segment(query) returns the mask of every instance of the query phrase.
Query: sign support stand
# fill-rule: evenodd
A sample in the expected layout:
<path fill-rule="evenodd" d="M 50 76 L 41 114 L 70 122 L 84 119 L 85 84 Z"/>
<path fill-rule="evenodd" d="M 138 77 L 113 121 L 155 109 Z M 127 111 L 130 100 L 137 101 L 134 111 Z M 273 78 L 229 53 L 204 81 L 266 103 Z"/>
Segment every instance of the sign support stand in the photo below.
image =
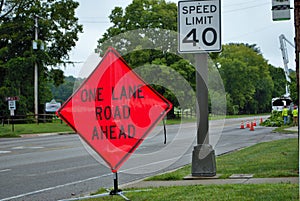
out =
<path fill-rule="evenodd" d="M 82 197 L 68 199 L 58 200 L 61 201 L 73 201 L 89 199 L 96 198 L 104 197 L 108 196 L 112 196 L 116 195 L 120 196 L 126 200 L 126 201 L 130 201 L 131 200 L 124 195 L 124 194 L 128 192 L 138 192 L 151 191 L 151 189 L 138 190 L 128 191 L 123 191 L 119 189 L 118 188 L 118 175 L 116 171 L 114 174 L 114 189 L 110 191 L 107 189 L 105 189 L 109 192 L 105 193 L 94 195 Z"/>
<path fill-rule="evenodd" d="M 208 57 L 207 53 L 201 53 L 195 54 L 196 74 L 196 93 L 198 110 L 197 127 L 197 144 L 194 148 L 192 158 L 192 176 L 199 177 L 210 177 L 216 175 L 216 170 L 215 153 L 212 147 L 209 143 L 209 131 L 208 133 L 209 128 L 208 117 L 209 113 L 208 108 L 208 80 L 207 82 L 208 74 Z"/>
<path fill-rule="evenodd" d="M 114 174 L 114 189 L 111 191 L 110 191 L 109 195 L 117 195 L 122 197 L 126 200 L 128 201 L 131 200 L 127 198 L 123 193 L 121 189 L 118 189 L 118 174 L 116 171 Z"/>

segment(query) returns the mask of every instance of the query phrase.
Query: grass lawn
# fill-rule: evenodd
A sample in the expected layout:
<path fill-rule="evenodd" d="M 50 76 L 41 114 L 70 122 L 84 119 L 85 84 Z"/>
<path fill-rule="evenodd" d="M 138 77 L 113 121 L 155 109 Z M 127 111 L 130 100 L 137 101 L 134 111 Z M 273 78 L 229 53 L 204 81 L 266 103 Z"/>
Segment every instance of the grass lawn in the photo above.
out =
<path fill-rule="evenodd" d="M 217 172 L 218 174 L 222 174 L 221 178 L 227 178 L 233 174 L 254 174 L 254 177 L 260 178 L 269 177 L 286 177 L 299 176 L 298 169 L 298 139 L 286 139 L 282 140 L 278 140 L 270 142 L 261 143 L 241 150 L 236 152 L 220 156 L 216 158 Z M 176 171 L 148 178 L 147 180 L 180 180 L 191 173 L 191 165 L 188 165 Z"/>
<path fill-rule="evenodd" d="M 5 124 L 4 126 L 0 125 L 0 137 L 17 137 L 22 134 L 26 134 L 45 133 L 49 133 L 54 132 L 58 133 L 63 132 L 74 132 L 71 128 L 64 123 L 62 123 L 58 120 L 56 120 L 52 123 L 43 123 L 35 124 L 37 123 L 29 124 L 15 124 L 14 127 L 14 132 L 12 132 L 12 125 L 9 125 Z"/>
<path fill-rule="evenodd" d="M 154 188 L 150 191 L 136 192 L 126 193 L 125 195 L 133 201 L 144 201 L 148 200 L 155 201 L 184 201 L 189 200 L 196 201 L 200 200 L 211 201 L 255 201 L 259 200 L 264 201 L 299 201 L 299 184 L 277 183 L 279 184 L 238 184 L 216 185 L 205 185 L 183 186 L 166 187 Z M 226 178 L 232 174 L 245 174 L 249 173 L 254 174 L 254 177 L 274 177 L 293 176 L 298 177 L 298 139 L 285 139 L 275 141 L 262 143 L 228 154 L 217 157 L 217 174 L 223 174 L 223 178 Z M 180 180 L 185 176 L 189 175 L 192 167 L 188 165 L 176 171 L 148 178 L 147 180 Z M 89 201 L 104 200 L 118 201 L 124 199 L 118 196 L 109 196 L 100 198 L 88 199 Z M 101 189 L 98 193 L 104 193 Z"/>
<path fill-rule="evenodd" d="M 201 200 L 210 201 L 277 201 L 298 201 L 299 197 L 298 195 L 299 191 L 298 189 L 299 185 L 293 184 L 232 184 L 230 185 L 204 185 L 186 186 L 166 187 L 154 188 L 150 191 L 136 192 L 126 193 L 125 196 L 133 201 L 203 201 Z M 99 200 L 108 201 L 124 201 L 124 199 L 119 196 L 109 196 L 100 198 L 88 199 L 88 201 L 94 201 Z"/>

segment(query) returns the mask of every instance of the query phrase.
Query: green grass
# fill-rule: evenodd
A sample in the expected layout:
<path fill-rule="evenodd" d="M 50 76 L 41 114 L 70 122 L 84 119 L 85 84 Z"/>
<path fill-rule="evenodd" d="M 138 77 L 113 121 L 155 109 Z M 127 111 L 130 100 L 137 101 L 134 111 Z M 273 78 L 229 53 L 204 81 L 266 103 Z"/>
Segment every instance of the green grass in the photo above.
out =
<path fill-rule="evenodd" d="M 269 177 L 286 177 L 299 176 L 298 169 L 298 139 L 286 139 L 262 143 L 243 149 L 239 151 L 217 157 L 216 159 L 217 169 L 217 174 L 222 174 L 221 178 L 227 178 L 233 174 L 254 174 L 254 177 L 260 178 Z M 180 180 L 191 173 L 191 164 L 173 172 L 165 173 L 167 174 L 157 175 L 149 178 L 146 180 Z"/>
<path fill-rule="evenodd" d="M 133 201 L 144 201 L 148 200 L 155 201 L 182 201 L 189 200 L 196 201 L 200 200 L 211 201 L 234 201 L 238 200 L 249 201 L 295 201 L 299 200 L 299 184 L 279 183 L 277 184 L 237 184 L 215 185 L 205 185 L 183 186 L 165 187 L 153 188 L 149 191 L 126 193 L 126 196 Z M 223 174 L 223 178 L 226 178 L 232 174 L 254 174 L 255 177 L 280 177 L 293 176 L 298 177 L 298 139 L 285 139 L 275 141 L 262 143 L 228 154 L 217 157 L 217 174 Z M 190 174 L 192 166 L 188 165 L 176 171 L 148 178 L 147 180 L 180 180 L 184 177 Z M 119 196 L 111 196 L 94 199 L 88 201 L 103 200 L 119 201 L 124 199 Z M 102 189 L 96 193 L 104 193 Z"/>
<path fill-rule="evenodd" d="M 234 153 L 218 157 L 217 161 L 218 173 L 226 175 L 237 174 L 255 174 L 254 177 L 262 178 L 267 177 L 286 177 L 299 176 L 298 171 L 298 139 L 286 139 L 284 140 L 278 140 L 270 142 L 261 143 L 244 149 Z"/>
<path fill-rule="evenodd" d="M 299 200 L 299 195 L 298 184 L 234 184 L 226 185 L 202 185 L 186 186 L 166 187 L 154 188 L 150 191 L 134 192 L 129 192 L 124 195 L 133 201 L 199 201 L 203 200 L 208 201 L 241 201 L 239 200 L 248 201 L 295 201 Z M 118 201 L 125 200 L 119 196 L 110 196 L 94 199 L 87 199 L 90 201 L 103 200 Z"/>
<path fill-rule="evenodd" d="M 68 132 L 74 132 L 71 128 L 64 123 L 60 124 L 62 123 L 59 121 L 55 121 L 52 123 L 43 123 L 35 124 L 37 123 L 29 124 L 15 124 L 14 127 L 14 132 L 12 132 L 12 125 L 7 125 L 6 123 L 3 127 L 1 124 L 0 129 L 0 137 L 18 137 L 19 135 L 26 134 L 46 133 L 57 132 L 55 133 Z"/>

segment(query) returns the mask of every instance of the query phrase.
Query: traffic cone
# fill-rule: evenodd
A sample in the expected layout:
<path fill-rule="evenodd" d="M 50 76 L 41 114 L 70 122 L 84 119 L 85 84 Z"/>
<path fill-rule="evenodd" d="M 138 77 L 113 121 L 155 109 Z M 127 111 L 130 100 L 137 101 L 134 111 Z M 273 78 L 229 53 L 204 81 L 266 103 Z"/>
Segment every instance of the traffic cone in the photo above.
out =
<path fill-rule="evenodd" d="M 254 127 L 252 122 L 251 121 L 250 131 L 254 131 Z"/>
<path fill-rule="evenodd" d="M 247 121 L 246 126 L 248 128 L 250 128 L 250 124 L 249 121 Z"/>
<path fill-rule="evenodd" d="M 256 119 L 254 117 L 253 126 L 256 126 Z"/>
<path fill-rule="evenodd" d="M 244 124 L 244 123 L 245 122 L 241 121 L 240 129 L 245 129 Z"/>

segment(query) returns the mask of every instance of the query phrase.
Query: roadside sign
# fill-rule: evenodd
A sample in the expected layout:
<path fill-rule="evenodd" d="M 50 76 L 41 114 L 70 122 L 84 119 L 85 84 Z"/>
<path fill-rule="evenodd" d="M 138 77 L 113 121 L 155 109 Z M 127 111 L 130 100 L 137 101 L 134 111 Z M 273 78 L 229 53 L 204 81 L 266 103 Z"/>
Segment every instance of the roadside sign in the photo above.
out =
<path fill-rule="evenodd" d="M 6 98 L 5 97 L 6 101 L 10 101 L 17 100 L 18 102 L 19 98 L 18 96 L 14 96 L 12 97 L 7 97 Z"/>
<path fill-rule="evenodd" d="M 14 116 L 14 110 L 16 110 L 16 100 L 9 100 L 8 103 L 8 108 L 10 111 L 10 116 Z"/>
<path fill-rule="evenodd" d="M 178 40 L 178 51 L 181 53 L 191 53 L 214 52 L 218 52 L 222 50 L 221 41 L 221 5 L 220 0 L 197 0 L 193 1 L 178 1 L 178 29 L 179 33 Z"/>
<path fill-rule="evenodd" d="M 9 101 L 8 102 L 8 109 L 11 110 L 16 110 L 16 101 L 15 100 L 11 100 Z"/>
<path fill-rule="evenodd" d="M 46 102 L 45 107 L 45 111 L 48 112 L 55 112 L 61 107 L 61 103 L 55 101 L 57 100 L 54 99 L 49 102 Z"/>
<path fill-rule="evenodd" d="M 101 61 L 96 68 L 74 93 L 62 106 L 56 113 L 61 118 L 81 136 L 104 160 L 109 166 L 113 172 L 116 172 L 142 142 L 156 125 L 163 119 L 167 112 L 171 110 L 172 104 L 147 84 L 129 67 L 118 53 L 113 48 L 109 48 Z"/>

